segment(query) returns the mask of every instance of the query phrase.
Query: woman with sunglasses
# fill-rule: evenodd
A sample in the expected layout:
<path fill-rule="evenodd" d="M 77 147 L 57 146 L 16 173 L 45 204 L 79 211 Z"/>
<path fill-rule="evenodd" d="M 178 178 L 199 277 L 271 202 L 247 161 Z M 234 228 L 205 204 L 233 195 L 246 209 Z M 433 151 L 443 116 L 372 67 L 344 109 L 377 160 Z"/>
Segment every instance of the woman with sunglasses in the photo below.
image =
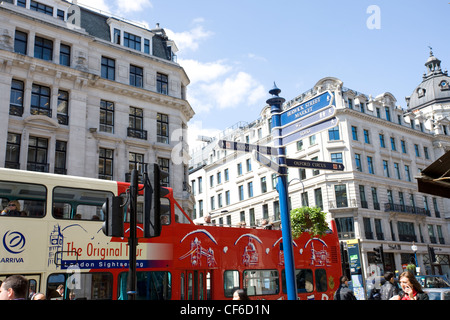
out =
<path fill-rule="evenodd" d="M 20 216 L 21 214 L 20 209 L 20 205 L 19 201 L 15 200 L 11 200 L 13 201 L 9 201 L 8 205 L 1 213 L 1 215 L 16 216 Z"/>

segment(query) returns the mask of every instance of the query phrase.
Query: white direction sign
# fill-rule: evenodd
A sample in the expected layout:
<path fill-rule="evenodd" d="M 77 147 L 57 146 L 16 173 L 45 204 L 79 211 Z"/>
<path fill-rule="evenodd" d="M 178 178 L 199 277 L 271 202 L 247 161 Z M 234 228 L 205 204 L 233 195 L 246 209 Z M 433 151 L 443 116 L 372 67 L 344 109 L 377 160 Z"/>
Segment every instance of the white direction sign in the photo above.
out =
<path fill-rule="evenodd" d="M 262 165 L 276 172 L 277 174 L 279 171 L 279 165 L 268 158 L 264 156 L 255 150 L 253 150 L 252 155 L 254 160 L 255 160 Z"/>
<path fill-rule="evenodd" d="M 301 130 L 289 135 L 282 138 L 282 142 L 284 146 L 285 145 L 292 142 L 297 141 L 310 136 L 318 133 L 324 130 L 326 130 L 335 127 L 338 123 L 338 119 L 334 117 L 330 119 Z"/>

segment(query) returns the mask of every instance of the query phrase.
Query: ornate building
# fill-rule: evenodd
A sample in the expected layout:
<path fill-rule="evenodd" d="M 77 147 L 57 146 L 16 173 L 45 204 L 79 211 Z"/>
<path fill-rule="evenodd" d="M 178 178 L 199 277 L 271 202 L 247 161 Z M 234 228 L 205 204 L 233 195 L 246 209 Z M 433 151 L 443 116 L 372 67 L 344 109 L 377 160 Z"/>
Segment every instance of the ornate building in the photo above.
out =
<path fill-rule="evenodd" d="M 407 100 L 409 105 L 407 111 L 398 106 L 396 98 L 388 91 L 375 97 L 345 87 L 340 79 L 329 77 L 320 80 L 309 90 L 284 104 L 285 111 L 305 102 L 328 90 L 334 95 L 336 110 L 337 126 L 286 145 L 286 156 L 290 158 L 338 162 L 344 165 L 345 171 L 335 171 L 289 168 L 289 199 L 291 209 L 303 206 L 318 206 L 337 222 L 340 240 L 360 239 L 362 263 L 366 272 L 373 267 L 380 273 L 386 271 L 402 271 L 415 255 L 412 249 L 414 243 L 417 247 L 417 258 L 421 273 L 440 273 L 449 274 L 450 236 L 446 218 L 450 218 L 449 199 L 417 192 L 416 175 L 450 149 L 450 134 L 449 130 L 450 110 L 448 84 L 450 79 L 440 68 L 440 61 L 431 55 L 426 64 L 427 70 L 424 80 Z M 216 141 L 220 139 L 272 146 L 270 106 L 264 106 L 258 119 L 251 123 L 240 123 L 224 132 L 192 156 L 190 171 L 191 186 L 196 198 L 194 217 L 201 223 L 205 215 L 210 215 L 213 223 L 224 225 L 237 225 L 243 223 L 252 227 L 260 227 L 264 219 L 276 225 L 280 223 L 278 194 L 275 188 L 277 175 L 254 160 L 251 154 L 219 149 Z M 382 245 L 384 250 L 384 267 L 376 258 L 375 249 Z M 430 259 L 429 248 L 433 248 L 437 259 L 433 264 Z"/>
<path fill-rule="evenodd" d="M 159 26 L 150 30 L 144 26 L 112 16 L 62 0 L 8 0 L 0 3 L 0 96 L 11 98 L 0 101 L 0 144 L 5 152 L 0 152 L 0 166 L 20 169 L 82 176 L 121 181 L 128 180 L 128 171 L 138 163 L 157 163 L 171 174 L 166 183 L 174 189 L 175 198 L 190 212 L 192 207 L 187 181 L 188 173 L 181 150 L 187 150 L 186 137 L 187 123 L 195 113 L 186 99 L 186 88 L 190 81 L 184 70 L 176 61 L 176 46 Z"/>

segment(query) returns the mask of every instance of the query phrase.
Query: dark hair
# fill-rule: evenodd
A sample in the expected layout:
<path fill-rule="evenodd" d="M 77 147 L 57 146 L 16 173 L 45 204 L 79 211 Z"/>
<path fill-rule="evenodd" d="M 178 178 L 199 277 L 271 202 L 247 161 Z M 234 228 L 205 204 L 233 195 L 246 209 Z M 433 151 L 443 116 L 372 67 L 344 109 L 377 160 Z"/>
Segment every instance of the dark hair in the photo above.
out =
<path fill-rule="evenodd" d="M 386 272 L 384 276 L 384 277 L 386 281 L 390 281 L 394 276 L 394 273 L 390 272 Z"/>
<path fill-rule="evenodd" d="M 13 275 L 6 278 L 3 282 L 3 286 L 7 289 L 11 288 L 12 289 L 14 293 L 14 297 L 17 299 L 25 299 L 27 295 L 28 284 L 28 280 L 23 276 L 19 275 Z"/>
<path fill-rule="evenodd" d="M 240 300 L 250 300 L 249 296 L 247 294 L 246 290 L 242 289 L 237 289 L 239 290 L 234 291 L 238 293 Z"/>
<path fill-rule="evenodd" d="M 419 293 L 423 293 L 422 287 L 418 281 L 412 273 L 408 271 L 405 272 L 404 272 L 400 275 L 399 279 L 406 277 L 409 281 L 413 287 L 414 290 Z"/>
<path fill-rule="evenodd" d="M 344 281 L 349 281 L 348 277 L 344 275 L 345 276 L 341 276 L 340 279 L 340 283 L 342 284 L 346 282 Z"/>

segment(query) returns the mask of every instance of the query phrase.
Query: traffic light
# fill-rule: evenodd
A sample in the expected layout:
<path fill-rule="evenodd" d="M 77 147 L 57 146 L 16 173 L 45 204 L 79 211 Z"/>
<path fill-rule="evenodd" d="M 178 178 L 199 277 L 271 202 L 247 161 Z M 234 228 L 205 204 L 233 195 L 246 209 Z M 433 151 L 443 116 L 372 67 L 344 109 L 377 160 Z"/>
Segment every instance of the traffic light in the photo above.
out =
<path fill-rule="evenodd" d="M 375 263 L 380 263 L 384 265 L 384 256 L 383 247 L 381 244 L 381 246 L 373 248 L 373 249 L 375 253 Z"/>
<path fill-rule="evenodd" d="M 161 186 L 161 181 L 169 176 L 167 172 L 160 169 L 158 165 L 154 162 L 153 167 L 153 173 L 154 175 L 153 184 L 150 183 L 147 170 L 144 173 L 144 238 L 158 237 L 161 232 L 161 215 L 170 209 L 165 206 L 161 209 L 161 203 L 160 198 L 167 194 L 167 189 Z"/>
<path fill-rule="evenodd" d="M 123 201 L 122 197 L 114 197 L 110 198 L 108 197 L 102 207 L 102 210 L 104 214 L 105 220 L 102 227 L 103 232 L 108 236 L 115 237 L 124 237 L 124 211 L 122 207 L 122 203 Z"/>

